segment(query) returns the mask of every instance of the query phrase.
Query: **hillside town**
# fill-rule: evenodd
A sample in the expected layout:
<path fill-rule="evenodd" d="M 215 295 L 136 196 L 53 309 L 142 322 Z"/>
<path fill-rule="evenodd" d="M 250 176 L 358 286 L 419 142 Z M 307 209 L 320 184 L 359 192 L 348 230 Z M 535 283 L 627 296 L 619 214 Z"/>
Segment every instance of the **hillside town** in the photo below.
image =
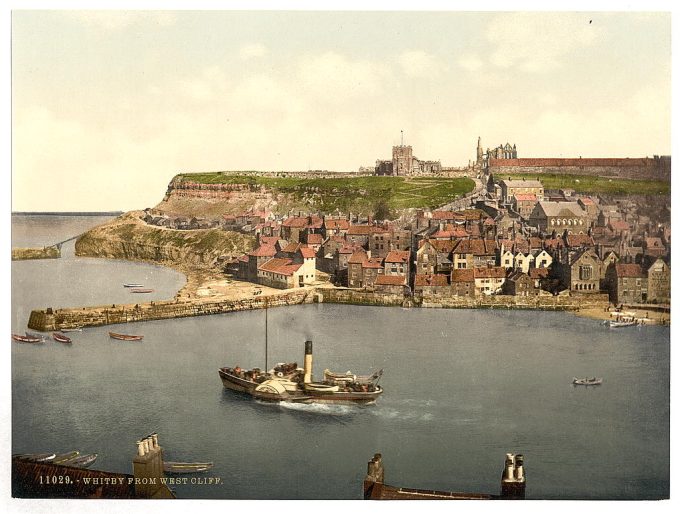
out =
<path fill-rule="evenodd" d="M 253 251 L 228 260 L 224 270 L 236 279 L 279 289 L 298 288 L 326 283 L 362 291 L 410 296 L 426 295 L 430 297 L 500 295 L 527 296 L 608 293 L 611 304 L 668 304 L 670 300 L 670 204 L 663 201 L 651 205 L 647 197 L 576 194 L 573 190 L 546 190 L 539 179 L 505 179 L 488 174 L 480 191 L 472 197 L 468 208 L 455 210 L 410 209 L 394 220 L 373 219 L 372 215 L 299 212 L 277 215 L 271 212 L 253 210 L 216 219 L 177 217 L 146 210 L 144 220 L 149 224 L 183 230 L 216 228 L 254 235 L 257 242 Z"/>

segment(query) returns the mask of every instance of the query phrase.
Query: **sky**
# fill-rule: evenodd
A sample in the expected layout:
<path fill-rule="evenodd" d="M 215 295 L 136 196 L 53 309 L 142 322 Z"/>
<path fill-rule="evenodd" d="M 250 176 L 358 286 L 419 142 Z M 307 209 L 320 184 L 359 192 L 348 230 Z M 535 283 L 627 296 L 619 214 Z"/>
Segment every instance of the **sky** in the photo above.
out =
<path fill-rule="evenodd" d="M 640 157 L 671 153 L 671 17 L 669 13 L 485 12 L 39 11 L 14 10 L 11 17 L 12 211 L 96 211 L 140 209 L 158 204 L 170 180 L 178 172 L 233 170 L 308 170 L 353 171 L 391 157 L 391 146 L 400 142 L 400 133 L 419 159 L 440 160 L 444 166 L 462 166 L 475 159 L 478 136 L 484 148 L 516 143 L 519 157 Z"/>

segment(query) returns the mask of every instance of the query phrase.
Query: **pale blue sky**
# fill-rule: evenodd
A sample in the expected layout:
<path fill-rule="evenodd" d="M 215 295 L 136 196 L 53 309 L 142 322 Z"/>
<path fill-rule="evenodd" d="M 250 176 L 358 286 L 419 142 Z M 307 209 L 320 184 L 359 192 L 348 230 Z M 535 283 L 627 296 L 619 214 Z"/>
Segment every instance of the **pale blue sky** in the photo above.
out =
<path fill-rule="evenodd" d="M 477 135 L 485 146 L 516 142 L 520 156 L 631 157 L 670 153 L 670 14 L 600 13 L 230 12 L 14 11 L 12 18 L 13 163 L 13 210 L 99 210 L 144 208 L 158 203 L 170 178 L 178 171 L 241 169 L 327 169 L 347 172 L 389 157 L 402 129 L 419 159 L 441 159 L 444 165 L 461 166 L 474 158 Z"/>

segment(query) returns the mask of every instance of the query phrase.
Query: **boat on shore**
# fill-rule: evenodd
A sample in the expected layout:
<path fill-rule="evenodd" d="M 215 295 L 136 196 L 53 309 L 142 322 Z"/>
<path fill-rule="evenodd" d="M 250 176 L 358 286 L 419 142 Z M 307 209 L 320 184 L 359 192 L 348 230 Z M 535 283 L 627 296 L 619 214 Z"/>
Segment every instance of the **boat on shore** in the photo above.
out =
<path fill-rule="evenodd" d="M 312 371 L 312 341 L 305 341 L 304 367 L 300 369 L 296 363 L 279 363 L 267 372 L 257 368 L 243 370 L 239 366 L 219 368 L 218 372 L 225 388 L 246 394 L 258 400 L 269 402 L 280 402 L 346 404 L 373 404 L 384 391 L 378 384 L 383 371 L 381 370 L 371 375 L 358 376 L 348 372 L 344 374 L 336 373 L 325 370 L 323 382 L 313 382 Z"/>
<path fill-rule="evenodd" d="M 144 337 L 140 335 L 132 335 L 109 332 L 109 336 L 114 339 L 126 341 L 141 341 Z"/>
<path fill-rule="evenodd" d="M 604 382 L 602 378 L 580 378 L 574 377 L 572 383 L 574 385 L 578 385 L 591 386 L 600 385 Z"/>
<path fill-rule="evenodd" d="M 72 339 L 60 332 L 55 332 L 51 334 L 53 335 L 52 336 L 55 341 L 63 343 L 68 344 L 72 343 Z"/>
<path fill-rule="evenodd" d="M 11 338 L 15 341 L 25 343 L 29 343 L 40 344 L 45 342 L 43 338 L 39 337 L 31 337 L 23 335 L 16 334 L 12 334 Z"/>
<path fill-rule="evenodd" d="M 122 287 L 129 288 L 140 288 L 145 286 L 143 284 L 133 283 L 127 283 L 122 285 L 124 286 Z"/>
<path fill-rule="evenodd" d="M 609 327 L 612 328 L 623 328 L 632 326 L 636 326 L 639 324 L 635 321 L 629 320 L 631 321 L 610 321 L 609 323 Z"/>
<path fill-rule="evenodd" d="M 131 289 L 131 293 L 143 294 L 148 293 L 153 293 L 154 291 L 154 289 L 142 288 L 134 288 L 136 289 Z"/>
<path fill-rule="evenodd" d="M 166 473 L 176 474 L 204 472 L 214 467 L 212 462 L 199 463 L 179 462 L 175 462 L 165 461 L 163 464 L 165 474 Z"/>
<path fill-rule="evenodd" d="M 67 328 L 63 328 L 62 327 L 61 332 L 65 333 L 70 332 L 81 332 L 83 331 L 83 327 L 77 326 L 79 327 Z"/>

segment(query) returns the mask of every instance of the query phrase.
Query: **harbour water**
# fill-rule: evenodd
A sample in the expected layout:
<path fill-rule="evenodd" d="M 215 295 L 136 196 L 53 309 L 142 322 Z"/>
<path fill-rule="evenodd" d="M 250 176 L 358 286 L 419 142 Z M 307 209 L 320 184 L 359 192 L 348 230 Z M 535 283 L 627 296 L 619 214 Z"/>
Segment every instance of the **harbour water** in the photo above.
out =
<path fill-rule="evenodd" d="M 168 461 L 214 461 L 215 467 L 204 476 L 221 477 L 221 485 L 175 485 L 179 498 L 360 498 L 366 463 L 375 452 L 382 452 L 389 484 L 421 488 L 498 493 L 505 452 L 524 453 L 528 498 L 565 499 L 655 499 L 669 496 L 669 328 L 657 326 L 611 330 L 596 321 L 557 312 L 377 308 L 322 304 L 270 309 L 269 314 L 269 363 L 303 360 L 303 340 L 314 340 L 314 373 L 320 377 L 324 369 L 363 373 L 385 368 L 381 384 L 386 391 L 376 404 L 368 407 L 259 404 L 223 388 L 216 370 L 222 365 L 264 366 L 264 311 L 259 311 L 94 328 L 73 334 L 74 344 L 12 345 L 12 453 L 78 450 L 100 454 L 94 468 L 130 473 L 136 439 L 156 430 Z M 30 309 L 128 302 L 130 295 L 121 284 L 138 281 L 156 290 L 154 298 L 170 298 L 185 280 L 172 270 L 137 263 L 75 258 L 71 248 L 61 260 L 13 262 L 12 267 L 12 332 L 24 332 Z M 104 219 L 29 220 L 13 217 L 13 239 L 18 246 L 45 245 L 45 235 L 72 235 Z M 124 342 L 108 339 L 108 330 L 144 334 L 143 342 Z M 604 384 L 598 387 L 573 387 L 573 376 L 603 376 Z"/>

